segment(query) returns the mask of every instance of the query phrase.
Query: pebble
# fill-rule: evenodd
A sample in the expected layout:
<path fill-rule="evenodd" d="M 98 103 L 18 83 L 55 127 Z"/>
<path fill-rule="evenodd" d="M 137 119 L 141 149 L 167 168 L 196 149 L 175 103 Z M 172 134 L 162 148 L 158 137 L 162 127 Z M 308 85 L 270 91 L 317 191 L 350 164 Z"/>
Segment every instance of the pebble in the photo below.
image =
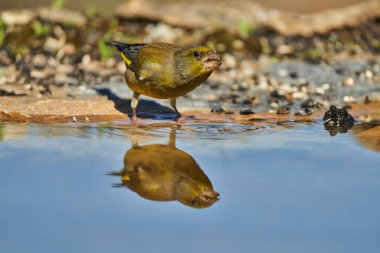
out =
<path fill-rule="evenodd" d="M 242 40 L 234 40 L 232 43 L 232 47 L 236 50 L 240 50 L 244 49 L 245 44 L 244 43 Z"/>
<path fill-rule="evenodd" d="M 243 109 L 245 110 L 240 110 L 240 115 L 251 115 L 256 113 L 251 109 Z"/>
<path fill-rule="evenodd" d="M 252 77 L 255 73 L 256 72 L 254 62 L 251 60 L 244 60 L 240 62 L 240 66 L 239 67 L 241 71 L 241 74 L 242 78 L 248 77 Z"/>
<path fill-rule="evenodd" d="M 32 63 L 35 68 L 41 69 L 45 67 L 46 67 L 47 63 L 47 58 L 46 56 L 42 54 L 37 54 L 39 55 L 35 55 L 32 59 Z"/>
<path fill-rule="evenodd" d="M 343 86 L 347 87 L 349 86 L 353 86 L 355 83 L 354 79 L 351 77 L 347 77 L 349 78 L 345 78 L 343 81 Z"/>
<path fill-rule="evenodd" d="M 292 98 L 295 99 L 302 99 L 300 100 L 305 99 L 307 98 L 307 94 L 303 92 L 295 92 L 293 93 L 292 94 Z"/>
<path fill-rule="evenodd" d="M 289 76 L 289 73 L 287 69 L 279 69 L 278 71 L 278 75 L 281 77 L 285 77 Z"/>
<path fill-rule="evenodd" d="M 290 108 L 287 106 L 283 106 L 278 108 L 276 113 L 279 115 L 285 114 L 289 114 L 290 112 Z"/>
<path fill-rule="evenodd" d="M 234 112 L 227 107 L 225 106 L 221 106 L 219 107 L 213 108 L 212 107 L 211 112 L 218 113 L 233 114 Z"/>
<path fill-rule="evenodd" d="M 31 77 L 37 79 L 43 79 L 47 77 L 48 73 L 46 71 L 32 70 L 30 74 Z"/>
<path fill-rule="evenodd" d="M 259 88 L 263 90 L 267 90 L 269 85 L 268 81 L 266 77 L 262 75 L 261 74 L 258 78 L 258 84 Z"/>
<path fill-rule="evenodd" d="M 276 50 L 276 53 L 282 55 L 290 54 L 294 52 L 294 47 L 289 45 L 283 45 L 285 44 L 278 46 Z"/>
<path fill-rule="evenodd" d="M 58 51 L 64 44 L 64 38 L 58 39 L 52 37 L 48 37 L 45 42 L 43 46 L 43 50 L 50 53 L 54 53 Z"/>
<path fill-rule="evenodd" d="M 313 114 L 313 110 L 312 110 L 309 108 L 302 108 L 294 114 L 296 115 L 294 116 L 308 116 Z"/>
<path fill-rule="evenodd" d="M 344 96 L 343 99 L 344 102 L 349 103 L 354 102 L 357 100 L 352 96 Z"/>
<path fill-rule="evenodd" d="M 25 25 L 31 22 L 34 17 L 35 17 L 35 13 L 29 10 L 5 10 L 7 11 L 2 11 L 0 16 L 2 21 L 7 25 L 9 26 L 20 25 Z"/>
<path fill-rule="evenodd" d="M 88 54 L 87 54 L 83 56 L 81 64 L 82 63 L 83 65 L 87 65 L 91 63 L 91 56 Z M 125 64 L 123 64 L 123 65 L 125 69 Z"/>
<path fill-rule="evenodd" d="M 373 78 L 373 72 L 370 70 L 366 70 L 365 73 L 365 77 L 370 80 Z"/>

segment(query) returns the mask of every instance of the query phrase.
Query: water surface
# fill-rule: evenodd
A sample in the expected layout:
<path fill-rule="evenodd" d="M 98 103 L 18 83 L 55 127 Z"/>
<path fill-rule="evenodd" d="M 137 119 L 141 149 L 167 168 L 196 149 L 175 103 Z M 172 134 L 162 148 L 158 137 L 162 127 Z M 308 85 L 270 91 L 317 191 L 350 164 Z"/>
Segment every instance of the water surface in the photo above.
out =
<path fill-rule="evenodd" d="M 123 123 L 115 124 L 83 125 L 77 124 L 49 125 L 4 124 L 0 125 L 0 243 L 0 252 L 182 252 L 380 252 L 380 201 L 380 153 L 365 147 L 351 131 L 331 137 L 320 122 L 308 123 L 291 123 L 267 125 L 263 127 L 231 124 L 201 124 L 187 125 L 178 129 L 165 127 L 144 127 L 133 133 L 131 128 Z M 209 192 L 219 192 L 219 198 Z"/>

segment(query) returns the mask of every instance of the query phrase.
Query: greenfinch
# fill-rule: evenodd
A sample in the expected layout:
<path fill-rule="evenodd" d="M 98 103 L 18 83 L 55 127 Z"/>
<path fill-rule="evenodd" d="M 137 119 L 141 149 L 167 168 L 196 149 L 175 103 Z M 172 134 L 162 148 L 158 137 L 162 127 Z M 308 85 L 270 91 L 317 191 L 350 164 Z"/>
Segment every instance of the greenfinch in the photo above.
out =
<path fill-rule="evenodd" d="M 125 79 L 128 86 L 133 92 L 133 97 L 131 101 L 132 113 L 132 122 L 133 126 L 137 126 L 136 108 L 138 104 L 138 99 L 141 94 L 158 99 L 170 99 L 170 103 L 177 115 L 176 119 L 178 123 L 183 123 L 184 121 L 176 106 L 176 98 L 187 94 L 197 87 L 206 80 L 217 67 L 221 65 L 221 61 L 219 55 L 214 51 L 207 47 L 182 48 L 173 44 L 161 42 L 156 42 L 149 44 L 130 44 L 114 41 L 107 44 L 114 47 L 120 52 L 126 64 Z"/>
<path fill-rule="evenodd" d="M 126 151 L 124 158 L 124 168 L 117 172 L 108 173 L 111 175 L 120 177 L 121 183 L 114 186 L 125 186 L 139 195 L 146 199 L 158 201 L 178 201 L 185 205 L 195 208 L 205 208 L 210 206 L 219 200 L 219 194 L 214 191 L 211 181 L 199 166 L 191 155 L 179 149 L 175 145 L 175 130 L 171 130 L 169 144 L 166 145 L 162 144 L 138 145 L 138 141 L 132 144 L 132 148 Z"/>

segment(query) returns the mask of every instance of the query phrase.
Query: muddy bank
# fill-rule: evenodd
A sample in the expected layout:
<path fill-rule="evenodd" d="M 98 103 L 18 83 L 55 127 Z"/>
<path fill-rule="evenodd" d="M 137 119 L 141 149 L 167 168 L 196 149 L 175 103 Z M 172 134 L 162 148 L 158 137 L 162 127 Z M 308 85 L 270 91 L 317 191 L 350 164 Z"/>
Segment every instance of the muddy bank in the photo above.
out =
<path fill-rule="evenodd" d="M 107 40 L 119 40 L 132 43 L 162 40 L 186 46 L 205 45 L 215 48 L 222 57 L 223 64 L 203 85 L 179 100 L 179 106 L 183 110 L 214 112 L 218 121 L 222 114 L 246 118 L 250 114 L 271 116 L 293 120 L 294 117 L 309 117 L 313 119 L 319 117 L 318 111 L 327 110 L 331 104 L 342 106 L 348 103 L 377 103 L 380 99 L 380 72 L 379 43 L 380 34 L 378 1 L 371 1 L 339 10 L 306 15 L 330 24 L 318 23 L 318 29 L 312 28 L 316 24 L 303 16 L 286 13 L 274 12 L 250 1 L 239 0 L 239 8 L 209 8 L 214 2 L 201 2 L 188 6 L 188 1 L 164 1 L 169 8 L 162 8 L 153 1 L 130 1 L 118 7 L 114 16 L 104 17 L 96 13 L 72 11 L 61 7 L 48 7 L 17 11 L 2 11 L 0 29 L 0 88 L 2 119 L 28 121 L 38 114 L 44 117 L 68 117 L 63 121 L 70 121 L 74 115 L 79 122 L 90 115 L 97 115 L 101 118 L 89 120 L 99 121 L 113 119 L 125 119 L 129 111 L 130 93 L 124 83 L 123 73 L 125 69 L 124 63 L 114 50 L 104 45 Z M 166 103 L 159 100 L 140 105 L 143 117 L 153 119 L 172 119 L 171 112 Z M 296 24 L 309 34 L 292 35 L 270 24 L 269 19 L 276 25 L 283 23 L 292 31 L 297 31 Z M 188 9 L 188 14 L 194 15 L 192 19 L 174 18 Z M 237 20 L 236 17 L 248 17 L 257 19 Z M 185 20 L 192 20 L 193 24 L 180 24 Z M 59 109 L 69 107 L 64 114 Z M 20 106 L 8 107 L 12 102 Z M 335 22 L 342 17 L 343 23 Z M 225 1 L 220 6 L 231 4 Z M 294 24 L 293 19 L 301 21 Z"/>
<path fill-rule="evenodd" d="M 54 98 L 46 98 L 40 99 L 24 97 L 0 97 L 0 121 L 13 122 L 51 123 L 80 122 L 86 123 L 95 122 L 129 121 L 128 115 L 131 111 L 127 100 L 122 101 L 123 105 L 121 107 L 115 102 L 100 96 L 90 97 L 70 99 Z M 190 124 L 198 122 L 213 123 L 213 122 L 228 123 L 233 122 L 251 124 L 273 123 L 293 121 L 307 121 L 322 120 L 326 110 L 317 107 L 312 114 L 280 114 L 272 112 L 261 112 L 255 113 L 254 111 L 246 112 L 233 110 L 213 112 L 208 109 L 188 110 L 182 110 L 187 119 L 186 122 Z M 166 121 L 164 124 L 175 125 L 175 122 L 169 123 L 176 117 L 174 111 L 149 100 L 142 100 L 138 115 L 143 118 L 141 123 L 151 124 L 155 122 L 154 120 L 159 119 Z M 350 105 L 350 113 L 359 120 L 365 122 L 375 121 L 380 119 L 380 103 L 362 104 L 355 103 Z"/>

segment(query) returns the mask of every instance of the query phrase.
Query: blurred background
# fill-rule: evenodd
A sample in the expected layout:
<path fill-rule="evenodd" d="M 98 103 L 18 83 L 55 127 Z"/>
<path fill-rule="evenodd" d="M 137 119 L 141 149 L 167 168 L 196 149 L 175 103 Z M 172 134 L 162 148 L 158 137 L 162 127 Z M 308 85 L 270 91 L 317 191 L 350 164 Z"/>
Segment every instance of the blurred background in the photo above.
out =
<path fill-rule="evenodd" d="M 288 1 L 280 0 L 257 0 L 253 1 L 260 4 L 268 8 L 272 8 L 295 12 L 300 13 L 309 13 L 325 9 L 342 7 L 353 4 L 357 3 L 364 2 L 364 0 L 343 0 L 329 1 L 325 0 L 321 1 L 313 0 L 286 0 Z M 95 6 L 99 9 L 101 13 L 106 14 L 112 14 L 114 10 L 116 5 L 122 3 L 124 0 L 111 0 L 107 1 L 97 0 L 92 1 L 86 0 L 67 0 L 67 7 L 73 9 L 78 10 L 86 8 L 89 6 Z M 0 8 L 4 9 L 13 8 L 29 8 L 33 7 L 46 6 L 51 4 L 50 0 L 21 0 L 17 1 L 0 1 Z M 191 0 L 187 1 L 191 3 Z"/>

